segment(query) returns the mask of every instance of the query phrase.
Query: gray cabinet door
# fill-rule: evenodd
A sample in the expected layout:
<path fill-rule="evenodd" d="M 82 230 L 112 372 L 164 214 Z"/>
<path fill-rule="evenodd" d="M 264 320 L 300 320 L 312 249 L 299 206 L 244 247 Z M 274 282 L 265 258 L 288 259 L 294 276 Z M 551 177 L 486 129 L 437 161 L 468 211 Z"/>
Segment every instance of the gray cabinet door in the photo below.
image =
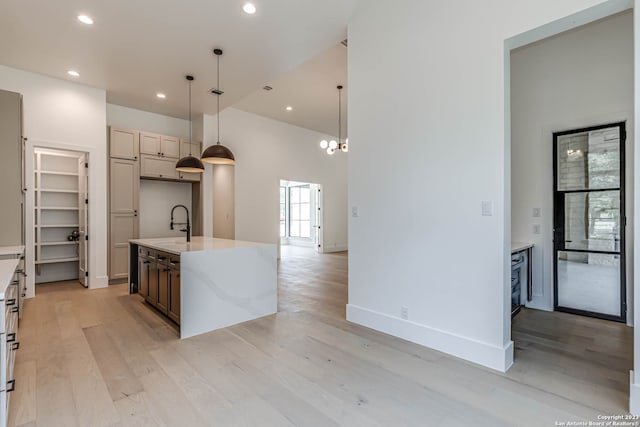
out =
<path fill-rule="evenodd" d="M 161 156 L 161 136 L 157 134 L 147 133 L 149 132 L 140 132 L 140 138 L 139 136 L 140 144 L 140 154 L 146 154 L 158 156 Z"/>
<path fill-rule="evenodd" d="M 141 155 L 141 162 L 140 177 L 172 179 L 178 179 L 178 173 L 175 168 L 177 160 L 147 155 Z"/>
<path fill-rule="evenodd" d="M 138 284 L 138 290 L 139 294 L 146 298 L 148 297 L 149 293 L 149 267 L 150 261 L 142 257 L 139 257 L 138 262 L 138 277 L 139 275 Z"/>
<path fill-rule="evenodd" d="M 156 308 L 157 307 L 162 313 L 167 314 L 168 312 L 169 298 L 169 270 L 166 266 L 158 265 L 158 295 Z"/>
<path fill-rule="evenodd" d="M 111 127 L 110 130 L 110 157 L 115 158 L 134 160 L 138 159 L 139 153 L 139 132 L 134 130 L 119 129 Z"/>
<path fill-rule="evenodd" d="M 0 200 L 2 200 L 2 209 L 0 209 L 0 245 L 22 245 L 22 170 L 23 164 L 22 160 L 21 119 L 21 94 L 0 90 L 0 141 L 2 145 L 2 156 L 0 156 Z"/>
<path fill-rule="evenodd" d="M 137 214 L 139 202 L 139 181 L 138 162 L 133 160 L 116 159 L 112 158 L 110 161 L 110 212 L 113 214 L 118 213 Z"/>
<path fill-rule="evenodd" d="M 168 316 L 174 321 L 179 324 L 180 322 L 180 271 L 175 269 L 169 269 L 169 297 Z"/>
<path fill-rule="evenodd" d="M 161 136 L 161 156 L 163 157 L 172 158 L 176 160 L 180 157 L 180 140 L 175 137 L 165 136 Z"/>
<path fill-rule="evenodd" d="M 110 236 L 109 279 L 119 279 L 128 277 L 129 240 L 138 237 L 138 219 L 137 214 L 111 214 L 110 223 Z"/>

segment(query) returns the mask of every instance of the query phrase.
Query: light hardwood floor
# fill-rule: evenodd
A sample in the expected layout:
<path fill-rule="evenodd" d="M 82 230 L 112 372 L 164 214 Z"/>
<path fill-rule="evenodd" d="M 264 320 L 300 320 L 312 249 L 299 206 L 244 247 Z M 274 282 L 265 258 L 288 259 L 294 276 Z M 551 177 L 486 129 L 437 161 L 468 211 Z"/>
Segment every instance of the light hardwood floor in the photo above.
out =
<path fill-rule="evenodd" d="M 89 292 L 73 282 L 38 286 L 36 299 L 27 300 L 19 334 L 21 343 L 16 365 L 17 387 L 11 400 L 10 425 L 15 426 L 226 426 L 491 426 L 512 425 L 553 426 L 555 421 L 594 419 L 600 414 L 626 413 L 632 330 L 623 325 L 557 313 L 546 313 L 524 310 L 515 320 L 516 365 L 506 374 L 497 373 L 345 321 L 347 254 L 323 255 L 296 249 L 284 251 L 280 267 L 279 314 L 181 341 L 175 327 L 147 307 L 137 295 L 128 295 L 124 284 Z"/>

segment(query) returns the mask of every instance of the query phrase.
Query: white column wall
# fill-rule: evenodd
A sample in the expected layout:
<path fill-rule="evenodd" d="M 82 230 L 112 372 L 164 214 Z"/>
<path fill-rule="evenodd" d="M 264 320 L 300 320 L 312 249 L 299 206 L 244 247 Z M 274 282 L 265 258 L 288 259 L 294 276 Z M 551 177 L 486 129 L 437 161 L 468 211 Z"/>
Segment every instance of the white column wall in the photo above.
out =
<path fill-rule="evenodd" d="M 606 11 L 618 11 L 630 2 L 615 1 L 605 2 L 588 0 L 519 2 L 496 0 L 490 2 L 404 1 L 383 0 L 361 3 L 349 26 L 349 118 L 350 140 L 349 175 L 349 205 L 358 207 L 359 217 L 350 218 L 349 301 L 347 319 L 504 372 L 514 359 L 510 333 L 510 300 L 509 283 L 510 205 L 509 94 L 505 87 L 508 76 L 505 48 L 507 39 L 543 26 L 544 31 L 527 36 L 556 33 L 576 25 L 577 19 L 560 19 L 598 5 L 583 18 Z M 493 216 L 481 216 L 481 202 L 490 202 Z M 401 319 L 402 307 L 408 308 L 408 319 Z"/>

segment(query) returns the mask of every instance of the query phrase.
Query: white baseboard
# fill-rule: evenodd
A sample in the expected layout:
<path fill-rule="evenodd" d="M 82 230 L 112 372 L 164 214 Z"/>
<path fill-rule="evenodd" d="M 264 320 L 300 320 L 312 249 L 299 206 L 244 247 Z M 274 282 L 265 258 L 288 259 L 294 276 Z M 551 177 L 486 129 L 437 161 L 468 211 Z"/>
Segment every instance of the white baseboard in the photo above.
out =
<path fill-rule="evenodd" d="M 324 247 L 322 253 L 330 253 L 347 251 L 348 250 L 348 246 L 346 245 L 335 245 L 334 247 L 330 248 Z"/>
<path fill-rule="evenodd" d="M 98 276 L 90 279 L 90 285 L 89 289 L 93 289 L 104 288 L 108 287 L 109 283 L 109 279 L 108 276 Z"/>
<path fill-rule="evenodd" d="M 500 347 L 429 327 L 424 325 L 391 316 L 354 305 L 347 304 L 347 320 L 436 350 L 446 353 L 501 372 L 506 372 L 513 363 L 513 342 L 511 341 L 504 347 Z"/>
<path fill-rule="evenodd" d="M 640 384 L 636 384 L 634 380 L 634 372 L 632 369 L 630 372 L 630 387 L 629 406 L 629 410 L 630 414 L 635 415 L 640 415 Z"/>

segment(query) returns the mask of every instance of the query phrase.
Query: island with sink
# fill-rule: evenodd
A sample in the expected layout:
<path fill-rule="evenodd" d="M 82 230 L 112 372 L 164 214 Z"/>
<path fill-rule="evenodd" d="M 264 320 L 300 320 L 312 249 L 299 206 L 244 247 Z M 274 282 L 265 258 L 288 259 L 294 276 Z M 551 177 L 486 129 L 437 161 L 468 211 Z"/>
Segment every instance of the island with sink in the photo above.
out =
<path fill-rule="evenodd" d="M 275 245 L 197 236 L 193 236 L 188 243 L 184 237 L 174 238 L 134 239 L 129 241 L 129 291 L 133 294 L 140 294 L 150 306 L 165 315 L 180 326 L 180 338 L 186 338 L 272 314 L 277 311 L 277 251 Z"/>

